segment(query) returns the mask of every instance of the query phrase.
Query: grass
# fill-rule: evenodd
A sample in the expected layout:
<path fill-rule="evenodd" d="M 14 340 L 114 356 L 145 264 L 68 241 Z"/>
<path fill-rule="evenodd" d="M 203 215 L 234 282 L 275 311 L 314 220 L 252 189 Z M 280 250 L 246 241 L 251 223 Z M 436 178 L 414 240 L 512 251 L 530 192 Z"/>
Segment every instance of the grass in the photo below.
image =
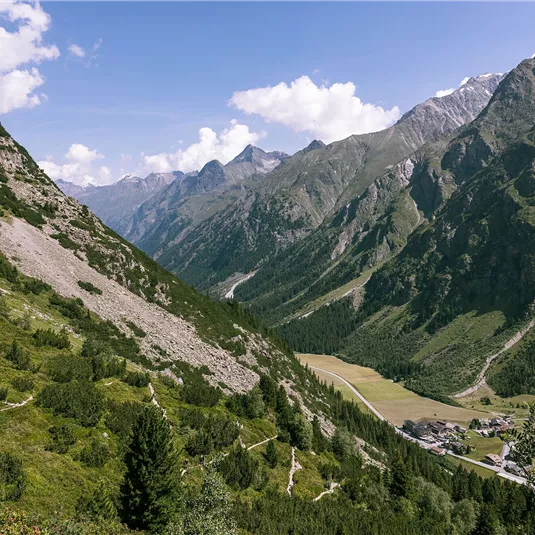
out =
<path fill-rule="evenodd" d="M 479 476 L 483 478 L 488 478 L 497 477 L 494 471 L 469 462 L 454 457 L 448 456 L 448 461 L 456 466 L 461 466 L 468 471 L 473 471 Z"/>
<path fill-rule="evenodd" d="M 337 288 L 319 297 L 308 303 L 302 308 L 288 318 L 287 319 L 297 318 L 314 311 L 326 304 L 341 298 L 349 293 L 356 288 L 363 285 L 366 280 L 383 264 L 379 263 L 372 268 L 364 271 L 360 276 Z M 302 292 L 296 296 L 296 298 L 300 296 L 303 292 Z"/>
<path fill-rule="evenodd" d="M 341 392 L 343 396 L 346 400 L 355 402 L 359 407 L 359 408 L 365 412 L 370 412 L 366 405 L 362 401 L 359 397 L 355 395 L 353 391 L 342 381 L 336 377 L 318 370 L 313 370 L 320 380 L 325 381 L 329 385 L 333 384 L 335 388 Z"/>
<path fill-rule="evenodd" d="M 502 440 L 498 437 L 490 437 L 488 438 L 482 437 L 473 431 L 469 430 L 467 434 L 468 439 L 463 442 L 472 446 L 472 451 L 466 455 L 469 458 L 478 461 L 484 461 L 485 455 L 493 453 L 500 454 L 503 444 Z"/>
<path fill-rule="evenodd" d="M 535 402 L 535 395 L 530 395 L 526 394 L 507 398 L 503 398 L 497 395 L 487 383 L 475 393 L 457 400 L 465 407 L 477 410 L 489 411 L 495 414 L 508 414 L 514 419 L 519 419 L 526 418 L 529 413 L 529 409 L 528 405 Z M 491 405 L 484 405 L 480 400 L 486 396 L 491 400 Z"/>
<path fill-rule="evenodd" d="M 442 419 L 457 423 L 465 423 L 475 418 L 480 418 L 488 416 L 487 412 L 450 406 L 418 395 L 406 389 L 402 385 L 383 378 L 380 374 L 370 368 L 347 363 L 335 357 L 327 355 L 297 354 L 298 358 L 304 363 L 335 373 L 346 379 L 392 423 L 400 427 L 406 419 L 418 420 L 423 419 Z"/>

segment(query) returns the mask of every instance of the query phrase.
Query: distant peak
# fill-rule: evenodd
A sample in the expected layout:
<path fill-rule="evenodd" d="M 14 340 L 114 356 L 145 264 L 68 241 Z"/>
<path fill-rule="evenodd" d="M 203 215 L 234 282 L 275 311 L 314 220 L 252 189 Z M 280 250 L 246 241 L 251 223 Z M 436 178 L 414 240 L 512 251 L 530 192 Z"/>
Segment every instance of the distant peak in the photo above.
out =
<path fill-rule="evenodd" d="M 327 147 L 326 146 L 325 143 L 324 143 L 320 140 L 314 139 L 307 147 L 307 149 L 312 150 L 314 150 Z"/>

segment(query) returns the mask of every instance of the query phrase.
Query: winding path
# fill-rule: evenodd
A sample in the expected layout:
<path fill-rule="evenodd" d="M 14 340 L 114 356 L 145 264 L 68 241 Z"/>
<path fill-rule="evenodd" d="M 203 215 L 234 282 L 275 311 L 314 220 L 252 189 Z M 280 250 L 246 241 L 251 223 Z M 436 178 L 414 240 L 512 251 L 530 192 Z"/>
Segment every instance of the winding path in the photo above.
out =
<path fill-rule="evenodd" d="M 294 476 L 297 471 L 302 469 L 302 467 L 296 459 L 295 454 L 295 447 L 292 447 L 292 459 L 290 471 L 289 476 L 289 482 L 287 488 L 287 492 L 290 496 L 292 495 L 292 491 L 294 484 Z"/>
<path fill-rule="evenodd" d="M 14 403 L 16 404 L 10 403 L 6 403 L 7 407 L 0 409 L 0 413 L 1 412 L 5 411 L 24 406 L 26 404 L 34 399 L 32 394 L 27 400 L 26 400 L 19 403 Z"/>
<path fill-rule="evenodd" d="M 324 496 L 328 494 L 332 494 L 336 488 L 338 488 L 340 485 L 338 483 L 332 482 L 329 489 L 320 493 L 317 497 L 313 499 L 314 502 L 318 501 Z"/>
<path fill-rule="evenodd" d="M 487 358 L 485 364 L 477 377 L 476 382 L 474 385 L 459 393 L 454 395 L 455 398 L 461 398 L 469 395 L 477 391 L 486 384 L 485 376 L 493 361 L 498 357 L 508 350 L 518 342 L 532 329 L 535 324 L 535 320 L 532 320 L 526 328 L 516 333 L 514 337 L 507 341 L 501 350 Z"/>

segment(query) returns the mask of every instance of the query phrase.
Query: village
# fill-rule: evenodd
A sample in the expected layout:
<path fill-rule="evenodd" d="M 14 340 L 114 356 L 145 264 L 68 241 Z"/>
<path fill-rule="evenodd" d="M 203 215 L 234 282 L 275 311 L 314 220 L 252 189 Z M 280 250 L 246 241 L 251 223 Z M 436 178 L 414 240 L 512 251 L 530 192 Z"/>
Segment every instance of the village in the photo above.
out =
<path fill-rule="evenodd" d="M 432 455 L 443 456 L 449 453 L 488 465 L 495 470 L 499 469 L 519 477 L 523 477 L 523 472 L 519 466 L 511 460 L 510 455 L 513 445 L 510 441 L 510 433 L 514 426 L 509 416 L 472 420 L 468 428 L 442 420 L 430 421 L 421 420 L 417 422 L 406 420 L 403 426 L 403 430 L 426 447 Z"/>

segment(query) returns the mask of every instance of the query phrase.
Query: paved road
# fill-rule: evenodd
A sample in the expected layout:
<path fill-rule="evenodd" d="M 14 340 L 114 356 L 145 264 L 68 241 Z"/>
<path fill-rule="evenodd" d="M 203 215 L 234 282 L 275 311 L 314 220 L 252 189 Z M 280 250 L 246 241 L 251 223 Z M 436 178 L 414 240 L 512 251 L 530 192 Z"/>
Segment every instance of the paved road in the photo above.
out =
<path fill-rule="evenodd" d="M 341 376 L 327 370 L 309 365 L 310 369 L 319 371 L 330 375 L 342 381 L 345 385 L 349 387 L 352 392 L 365 404 L 367 408 L 381 420 L 383 421 L 387 421 L 385 417 L 359 392 L 354 386 Z"/>

